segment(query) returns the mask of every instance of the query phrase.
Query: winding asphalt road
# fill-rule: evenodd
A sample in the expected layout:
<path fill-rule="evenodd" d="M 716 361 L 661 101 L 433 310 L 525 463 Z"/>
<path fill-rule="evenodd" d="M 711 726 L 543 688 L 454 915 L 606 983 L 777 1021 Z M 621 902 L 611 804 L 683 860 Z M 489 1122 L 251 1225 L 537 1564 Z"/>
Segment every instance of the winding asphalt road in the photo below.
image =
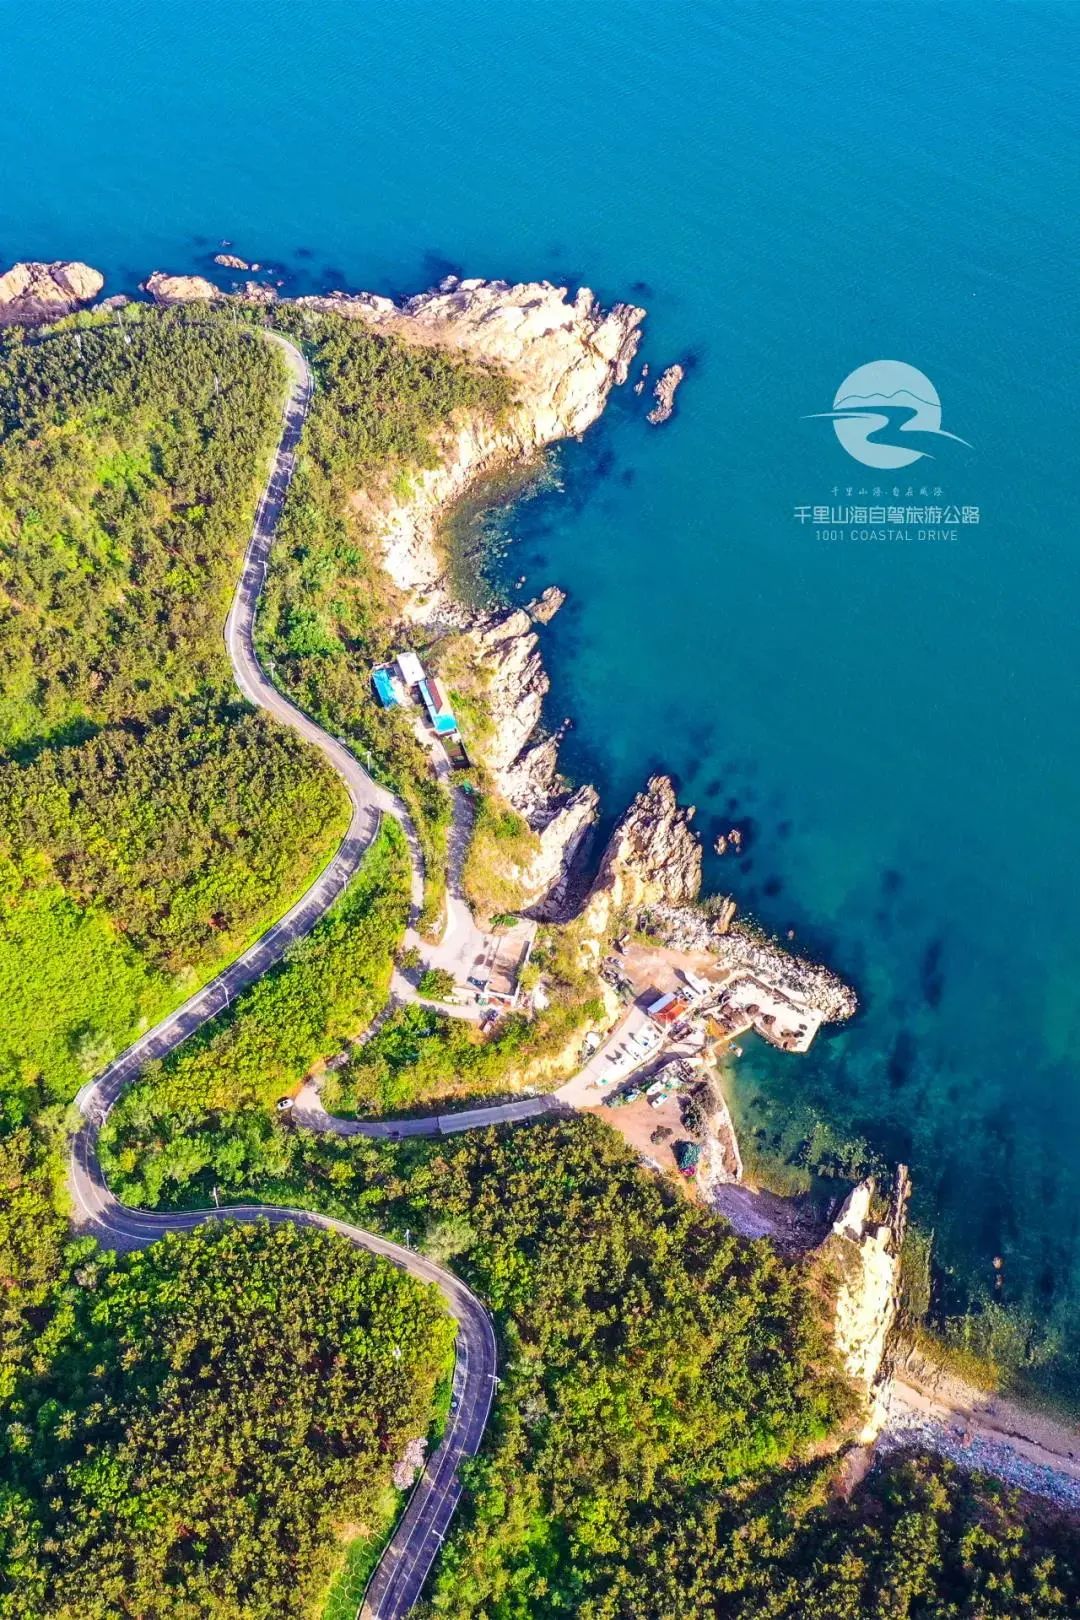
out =
<path fill-rule="evenodd" d="M 75 1225 L 118 1251 L 145 1247 L 171 1231 L 187 1231 L 206 1222 L 227 1219 L 315 1226 L 337 1233 L 438 1288 L 458 1325 L 450 1412 L 442 1440 L 431 1456 L 367 1588 L 362 1613 L 371 1620 L 398 1620 L 416 1604 L 460 1497 L 459 1464 L 479 1449 L 496 1383 L 497 1351 L 491 1319 L 484 1305 L 457 1277 L 410 1250 L 360 1228 L 308 1210 L 247 1204 L 192 1212 L 148 1212 L 125 1207 L 109 1190 L 97 1154 L 98 1132 L 114 1102 L 150 1060 L 164 1058 L 282 958 L 290 946 L 310 932 L 358 870 L 385 813 L 401 821 L 410 845 L 412 921 L 418 917 L 423 895 L 423 866 L 415 833 L 400 801 L 373 781 L 348 750 L 274 688 L 258 661 L 253 636 L 256 610 L 312 393 L 312 375 L 302 352 L 278 333 L 262 334 L 282 350 L 290 376 L 279 441 L 257 511 L 240 578 L 226 623 L 225 638 L 238 686 L 247 698 L 296 732 L 328 758 L 349 792 L 353 812 L 346 835 L 330 863 L 293 907 L 228 968 L 137 1041 L 81 1090 L 77 1099 L 85 1121 L 72 1141 L 69 1175 Z M 519 1104 L 477 1111 L 472 1125 L 522 1117 Z M 336 1128 L 330 1117 L 312 1108 L 302 1122 L 321 1129 Z M 422 1125 L 430 1135 L 440 1131 L 440 1120 L 399 1122 L 400 1132 Z M 460 1114 L 448 1128 L 468 1128 Z"/>

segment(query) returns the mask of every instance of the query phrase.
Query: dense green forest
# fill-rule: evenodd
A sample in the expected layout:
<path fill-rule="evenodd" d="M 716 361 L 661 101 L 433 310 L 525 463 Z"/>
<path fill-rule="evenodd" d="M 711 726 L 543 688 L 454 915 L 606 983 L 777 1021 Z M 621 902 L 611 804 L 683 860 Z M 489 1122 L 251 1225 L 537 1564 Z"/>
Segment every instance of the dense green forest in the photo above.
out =
<path fill-rule="evenodd" d="M 766 1245 L 735 1238 L 721 1220 L 643 1171 L 599 1119 L 576 1117 L 433 1142 L 322 1138 L 262 1111 L 261 1166 L 242 1116 L 231 1123 L 248 1145 L 242 1185 L 264 1198 L 315 1204 L 417 1239 L 433 1257 L 460 1270 L 494 1308 L 503 1346 L 502 1377 L 489 1443 L 469 1471 L 469 1490 L 431 1593 L 434 1612 L 480 1620 L 885 1620 L 1034 1620 L 1077 1613 L 1080 1573 L 1074 1532 L 1048 1517 L 1031 1516 L 1008 1491 L 923 1458 L 881 1466 L 845 1506 L 833 1499 L 834 1462 L 813 1460 L 824 1438 L 841 1432 L 849 1396 L 831 1374 L 818 1308 L 799 1276 Z M 207 1170 L 199 1167 L 168 1191 L 176 1202 L 205 1200 Z"/>
<path fill-rule="evenodd" d="M 380 564 L 372 534 L 352 496 L 359 489 L 404 481 L 437 461 L 437 438 L 458 410 L 496 414 L 510 402 L 506 377 L 467 364 L 438 349 L 423 349 L 373 334 L 360 323 L 282 308 L 274 319 L 307 346 L 317 385 L 306 434 L 306 455 L 291 488 L 275 545 L 259 624 L 260 646 L 274 665 L 276 678 L 302 706 L 336 733 L 351 738 L 379 775 L 403 797 L 418 827 L 427 865 L 426 919 L 440 916 L 450 804 L 404 714 L 380 710 L 371 693 L 370 668 L 399 650 L 391 636 L 396 619 L 394 592 Z"/>
<path fill-rule="evenodd" d="M 297 1228 L 225 1225 L 162 1240 L 147 1251 L 123 1258 L 88 1254 L 70 1274 L 50 1324 L 35 1346 L 31 1368 L 4 1404 L 0 1496 L 0 1614 L 13 1620 L 112 1620 L 118 1616 L 172 1616 L 189 1620 L 303 1620 L 331 1573 L 336 1536 L 355 1533 L 381 1497 L 405 1443 L 428 1429 L 435 1391 L 448 1369 L 454 1330 L 436 1291 L 331 1234 Z"/>
<path fill-rule="evenodd" d="M 280 415 L 285 375 L 269 346 L 227 321 L 145 309 L 118 322 L 83 316 L 41 336 L 0 335 L 0 1006 L 0 1388 L 8 1389 L 50 1316 L 67 1246 L 62 1164 L 64 1104 L 97 1068 L 265 927 L 326 860 L 347 822 L 347 802 L 333 773 L 289 733 L 239 702 L 221 632 Z"/>
<path fill-rule="evenodd" d="M 40 1076 L 51 1096 L 69 1097 L 139 1026 L 157 1015 L 256 935 L 330 853 L 345 820 L 324 772 L 298 741 L 262 715 L 236 706 L 193 701 L 182 711 L 167 711 L 154 726 L 111 726 L 78 744 L 41 750 L 29 764 L 0 763 L 0 994 L 6 1015 L 0 1034 L 0 1084 L 14 1088 Z"/>
<path fill-rule="evenodd" d="M 280 357 L 226 321 L 146 310 L 124 320 L 71 325 L 36 339 L 6 333 L 0 351 L 0 747 L 29 751 L 64 734 L 79 736 L 107 723 L 152 715 L 208 688 L 232 690 L 222 628 L 280 413 L 285 378 Z"/>
<path fill-rule="evenodd" d="M 989 1479 L 973 1479 L 945 1461 L 917 1457 L 891 1459 L 879 1465 L 847 1505 L 834 1500 L 828 1463 L 799 1471 L 745 1501 L 707 1504 L 695 1518 L 675 1526 L 665 1566 L 656 1572 L 651 1610 L 657 1617 L 715 1613 L 729 1620 L 1063 1620 L 1080 1612 L 1080 1563 L 1074 1526 L 1023 1509 L 1016 1495 Z M 711 1549 L 711 1569 L 699 1556 L 702 1545 Z"/>

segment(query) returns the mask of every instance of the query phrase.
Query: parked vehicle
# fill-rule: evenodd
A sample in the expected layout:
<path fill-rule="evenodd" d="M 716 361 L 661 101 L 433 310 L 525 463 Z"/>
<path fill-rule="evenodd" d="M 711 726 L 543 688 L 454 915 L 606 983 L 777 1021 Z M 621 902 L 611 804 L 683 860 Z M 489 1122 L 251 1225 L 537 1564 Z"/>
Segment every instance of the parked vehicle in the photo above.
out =
<path fill-rule="evenodd" d="M 682 1175 L 689 1177 L 695 1174 L 701 1158 L 701 1147 L 699 1143 L 688 1141 L 679 1141 L 673 1150 L 677 1168 Z"/>

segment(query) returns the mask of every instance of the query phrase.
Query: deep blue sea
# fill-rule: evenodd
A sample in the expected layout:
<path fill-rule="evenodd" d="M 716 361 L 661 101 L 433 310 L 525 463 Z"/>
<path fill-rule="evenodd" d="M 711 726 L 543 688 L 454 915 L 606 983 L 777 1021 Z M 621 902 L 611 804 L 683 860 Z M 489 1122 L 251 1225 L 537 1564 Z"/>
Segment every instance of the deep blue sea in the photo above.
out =
<path fill-rule="evenodd" d="M 861 987 L 862 1016 L 801 1060 L 749 1047 L 738 1071 L 743 1129 L 790 1149 L 817 1119 L 914 1164 L 920 1212 L 959 1286 L 991 1290 L 993 1256 L 1004 1257 L 1002 1298 L 1057 1333 L 1080 1302 L 1080 896 L 1075 849 L 1080 815 L 1076 351 L 1078 5 L 964 0 L 787 3 L 685 0 L 396 0 L 390 5 L 57 0 L 44 11 L 1 0 L 0 84 L 6 114 L 0 257 L 85 257 L 125 290 L 152 269 L 200 269 L 222 240 L 289 275 L 291 285 L 415 291 L 445 272 L 561 279 L 648 306 L 645 359 L 692 361 L 673 422 L 653 430 L 628 390 L 597 430 L 559 456 L 561 488 L 519 508 L 504 576 L 567 586 L 572 601 L 545 634 L 554 719 L 577 718 L 565 758 L 616 813 L 657 764 L 673 770 L 708 839 L 734 819 L 749 827 L 745 859 L 711 862 L 710 881 L 733 889 L 745 910 L 825 955 Z M 934 460 L 882 479 L 846 456 L 824 412 L 854 367 L 884 357 L 914 364 L 937 386 L 946 430 Z M 881 483 L 917 502 L 979 508 L 954 541 L 828 541 L 795 517 L 796 506 L 870 501 Z"/>

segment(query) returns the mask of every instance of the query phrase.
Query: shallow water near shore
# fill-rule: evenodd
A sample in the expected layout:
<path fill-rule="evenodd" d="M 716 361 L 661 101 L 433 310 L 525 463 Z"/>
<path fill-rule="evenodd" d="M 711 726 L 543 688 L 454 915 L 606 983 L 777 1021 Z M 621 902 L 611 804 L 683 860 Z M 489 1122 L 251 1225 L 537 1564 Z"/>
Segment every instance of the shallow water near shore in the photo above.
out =
<path fill-rule="evenodd" d="M 558 581 L 572 599 L 542 635 L 553 682 L 550 717 L 576 716 L 563 759 L 576 776 L 596 781 L 613 816 L 657 765 L 673 770 L 708 842 L 733 819 L 749 829 L 744 858 L 710 862 L 709 880 L 858 983 L 862 1015 L 799 1059 L 749 1044 L 739 1070 L 743 1128 L 790 1154 L 818 1122 L 914 1165 L 917 1206 L 954 1278 L 951 1298 L 994 1290 L 993 1256 L 1004 1257 L 1002 1300 L 1059 1337 L 1058 1366 L 1067 1369 L 1080 1288 L 1079 893 L 1073 847 L 1080 804 L 1074 366 L 1065 349 L 1080 228 L 1063 188 L 1078 159 L 1070 110 L 1080 37 L 1077 8 L 766 3 L 652 7 L 639 0 L 440 6 L 401 0 L 384 28 L 342 1 L 148 9 L 132 0 L 62 0 L 51 9 L 48 49 L 31 12 L 9 8 L 0 76 L 11 118 L 0 224 L 3 257 L 83 257 L 109 273 L 109 291 L 131 287 L 151 269 L 204 269 L 225 238 L 299 290 L 340 285 L 401 294 L 446 273 L 564 278 L 649 307 L 643 359 L 693 361 L 671 424 L 647 428 L 643 402 L 625 389 L 598 428 L 557 457 L 561 485 L 517 507 L 499 572 L 513 600 Z M 900 483 L 981 509 L 954 542 L 828 543 L 794 511 L 873 485 L 818 413 L 855 366 L 888 355 L 921 367 L 939 389 L 952 441 Z"/>

